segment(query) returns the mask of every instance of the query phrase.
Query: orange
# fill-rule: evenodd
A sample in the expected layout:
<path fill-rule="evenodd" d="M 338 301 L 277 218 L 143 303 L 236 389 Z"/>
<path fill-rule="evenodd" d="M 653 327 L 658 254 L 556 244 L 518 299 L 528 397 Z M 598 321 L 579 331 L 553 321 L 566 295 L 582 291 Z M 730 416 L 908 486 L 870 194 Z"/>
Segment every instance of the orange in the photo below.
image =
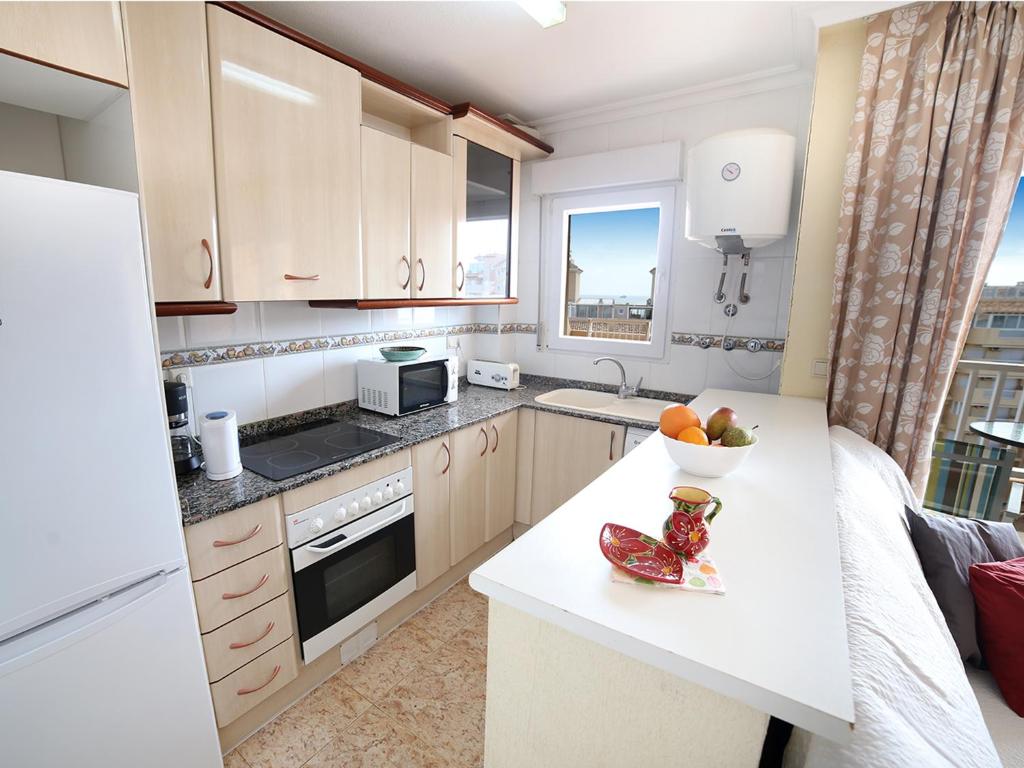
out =
<path fill-rule="evenodd" d="M 665 408 L 662 412 L 660 418 L 660 429 L 666 436 L 675 437 L 683 430 L 689 427 L 695 427 L 700 428 L 701 422 L 697 413 L 692 409 L 684 405 L 675 405 Z"/>
<path fill-rule="evenodd" d="M 679 432 L 677 439 L 681 441 L 706 446 L 711 445 L 706 433 L 698 426 L 689 426 Z"/>

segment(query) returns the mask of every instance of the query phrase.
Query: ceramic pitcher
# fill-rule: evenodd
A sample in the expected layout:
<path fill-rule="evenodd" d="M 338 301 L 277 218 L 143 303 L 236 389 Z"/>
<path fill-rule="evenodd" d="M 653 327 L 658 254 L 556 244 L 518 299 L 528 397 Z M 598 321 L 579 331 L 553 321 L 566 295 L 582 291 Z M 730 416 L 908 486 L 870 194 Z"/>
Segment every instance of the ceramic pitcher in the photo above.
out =
<path fill-rule="evenodd" d="M 674 551 L 689 558 L 693 558 L 705 549 L 709 542 L 708 526 L 722 508 L 722 502 L 703 489 L 689 486 L 674 487 L 669 497 L 675 508 L 665 521 L 663 528 L 663 537 L 667 546 Z M 706 511 L 712 504 L 713 508 L 710 512 Z"/>

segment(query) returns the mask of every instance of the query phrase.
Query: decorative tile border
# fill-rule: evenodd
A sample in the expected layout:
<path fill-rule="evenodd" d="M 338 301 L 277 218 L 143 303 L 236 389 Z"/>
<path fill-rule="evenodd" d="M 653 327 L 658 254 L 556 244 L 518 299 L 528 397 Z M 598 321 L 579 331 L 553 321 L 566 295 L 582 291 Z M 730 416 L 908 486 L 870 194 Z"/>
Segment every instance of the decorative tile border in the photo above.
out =
<path fill-rule="evenodd" d="M 161 354 L 162 368 L 199 366 L 317 351 L 375 345 L 408 340 L 477 334 L 537 334 L 538 326 L 532 323 L 470 323 L 458 325 L 433 327 L 277 341 L 254 342 L 165 352 Z M 706 349 L 745 349 L 748 343 L 755 342 L 761 346 L 756 351 L 781 352 L 784 348 L 784 339 L 761 338 L 673 332 L 670 339 L 673 345 L 695 346 Z"/>

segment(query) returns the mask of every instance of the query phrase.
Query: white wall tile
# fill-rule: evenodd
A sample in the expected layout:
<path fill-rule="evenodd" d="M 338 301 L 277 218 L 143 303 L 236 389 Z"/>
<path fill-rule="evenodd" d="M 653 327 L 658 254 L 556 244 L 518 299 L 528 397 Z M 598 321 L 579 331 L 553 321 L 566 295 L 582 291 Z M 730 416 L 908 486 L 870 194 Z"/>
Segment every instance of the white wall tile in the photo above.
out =
<path fill-rule="evenodd" d="M 460 325 L 474 322 L 474 307 L 452 307 L 447 309 L 447 325 Z"/>
<path fill-rule="evenodd" d="M 160 351 L 168 351 L 181 350 L 187 348 L 184 326 L 183 317 L 157 317 L 156 322 L 156 327 Z"/>
<path fill-rule="evenodd" d="M 269 358 L 264 361 L 266 385 L 267 411 L 270 417 L 281 416 L 325 405 L 324 357 L 322 352 L 310 352 Z"/>
<path fill-rule="evenodd" d="M 239 344 L 261 340 L 260 325 L 259 304 L 254 302 L 242 302 L 235 313 L 224 315 L 196 316 L 185 318 L 185 329 L 187 341 L 190 348 Z"/>
<path fill-rule="evenodd" d="M 262 420 L 267 418 L 263 360 L 249 360 L 244 361 L 192 367 L 194 412 L 198 415 L 221 409 L 235 410 L 240 424 Z"/>
<path fill-rule="evenodd" d="M 785 338 L 787 333 L 789 319 L 790 305 L 792 294 L 794 270 L 794 258 L 785 259 L 781 269 L 778 310 L 775 333 L 775 338 Z"/>
<path fill-rule="evenodd" d="M 262 302 L 260 306 L 262 341 L 275 341 L 317 337 L 322 335 L 321 314 L 320 310 L 310 307 L 306 301 L 276 301 L 272 302 Z"/>
<path fill-rule="evenodd" d="M 545 376 L 555 376 L 555 369 L 556 355 L 546 351 L 538 351 L 536 347 L 536 336 L 527 334 L 515 334 L 514 356 L 512 360 L 520 365 L 521 373 Z"/>
<path fill-rule="evenodd" d="M 357 395 L 357 379 L 356 360 L 372 356 L 372 348 L 364 347 L 356 347 L 325 351 L 323 357 L 325 392 L 325 400 L 328 405 L 355 399 Z"/>
<path fill-rule="evenodd" d="M 726 285 L 726 299 L 723 304 L 714 306 L 711 312 L 711 331 L 716 334 L 765 337 L 774 336 L 777 324 L 781 276 L 785 263 L 784 259 L 758 258 L 756 252 L 751 258 L 747 285 L 750 301 L 746 304 L 739 304 L 739 287 L 743 270 L 741 260 L 737 257 L 731 257 Z M 738 313 L 731 319 L 724 314 L 724 307 L 730 303 L 737 303 Z"/>
<path fill-rule="evenodd" d="M 782 354 L 769 352 L 750 353 L 743 350 L 736 350 L 729 352 L 716 349 L 709 351 L 706 387 L 728 389 L 753 392 L 778 393 L 780 372 L 778 368 Z"/>
<path fill-rule="evenodd" d="M 396 330 L 405 330 L 413 328 L 413 308 L 403 308 L 401 309 L 373 310 L 371 314 L 371 328 L 374 332 Z"/>
<path fill-rule="evenodd" d="M 351 309 L 320 309 L 321 331 L 323 335 L 330 336 L 369 333 L 371 327 L 371 311 Z"/>
<path fill-rule="evenodd" d="M 438 307 L 420 307 L 418 308 L 413 308 L 411 327 L 415 329 L 426 329 L 446 325 L 447 315 L 444 308 Z"/>

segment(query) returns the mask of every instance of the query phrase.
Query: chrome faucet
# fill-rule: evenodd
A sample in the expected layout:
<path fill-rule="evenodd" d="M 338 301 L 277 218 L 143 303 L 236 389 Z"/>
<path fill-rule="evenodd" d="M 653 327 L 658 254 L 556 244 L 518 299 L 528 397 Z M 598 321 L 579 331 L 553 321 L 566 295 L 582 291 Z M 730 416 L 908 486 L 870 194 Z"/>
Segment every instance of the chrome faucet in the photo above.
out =
<path fill-rule="evenodd" d="M 642 376 L 634 387 L 627 384 L 626 373 L 622 363 L 617 359 L 610 357 L 601 357 L 594 360 L 592 364 L 596 365 L 603 361 L 613 362 L 619 369 L 621 377 L 621 382 L 618 391 L 618 398 L 623 399 L 637 395 L 643 380 Z"/>

